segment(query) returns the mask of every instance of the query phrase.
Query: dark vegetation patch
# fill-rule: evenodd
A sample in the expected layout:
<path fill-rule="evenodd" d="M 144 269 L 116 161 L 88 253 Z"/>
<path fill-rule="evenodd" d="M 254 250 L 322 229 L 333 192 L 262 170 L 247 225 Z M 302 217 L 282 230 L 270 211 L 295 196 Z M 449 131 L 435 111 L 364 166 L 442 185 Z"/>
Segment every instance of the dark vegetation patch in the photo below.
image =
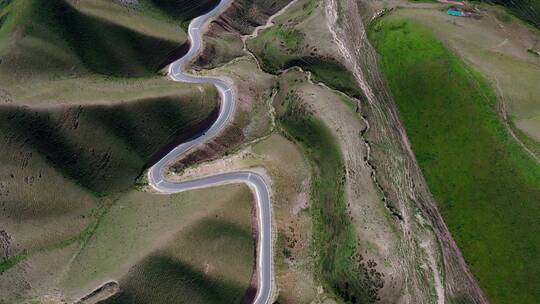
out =
<path fill-rule="evenodd" d="M 7 18 L 7 12 L 4 11 L 4 10 L 11 2 L 11 0 L 0 0 L 0 28 L 1 28 Z"/>
<path fill-rule="evenodd" d="M 355 80 L 351 73 L 340 63 L 330 58 L 310 57 L 301 57 L 303 58 L 294 59 L 287 63 L 287 67 L 299 66 L 303 69 L 311 72 L 313 81 L 316 82 L 321 82 L 331 88 L 342 92 L 354 98 L 362 98 L 361 92 L 357 85 Z"/>
<path fill-rule="evenodd" d="M 540 28 L 540 0 L 484 0 L 485 2 L 498 4 L 503 6 L 507 8 L 510 12 L 519 18 L 535 26 L 535 27 Z M 502 15 L 503 19 L 502 21 L 509 20 L 507 16 Z"/>
<path fill-rule="evenodd" d="M 281 106 L 284 110 L 284 114 L 279 117 L 279 122 L 286 135 L 300 145 L 311 164 L 312 176 L 310 213 L 313 221 L 313 245 L 317 260 L 316 266 L 319 278 L 328 290 L 334 293 L 347 303 L 372 303 L 378 300 L 377 293 L 384 283 L 380 273 L 375 270 L 376 264 L 372 261 L 364 261 L 358 250 L 357 238 L 346 206 L 344 196 L 345 168 L 339 148 L 334 138 L 323 122 L 312 115 L 295 92 L 291 90 L 285 94 Z"/>
<path fill-rule="evenodd" d="M 16 265 L 26 257 L 26 255 L 22 254 L 21 254 L 2 260 L 0 263 L 0 275 L 6 271 L 10 269 Z"/>
<path fill-rule="evenodd" d="M 248 42 L 249 49 L 256 55 L 265 71 L 276 74 L 281 70 L 286 68 L 288 62 L 295 59 L 303 54 L 305 49 L 304 42 L 304 35 L 305 34 L 289 26 L 277 25 L 260 33 L 257 38 L 253 39 Z"/>
<path fill-rule="evenodd" d="M 3 9 L 4 8 L 12 2 L 12 0 L 0 0 L 0 9 Z"/>
<path fill-rule="evenodd" d="M 211 123 L 211 114 L 216 106 L 212 101 L 215 95 L 211 94 L 203 107 L 194 97 L 184 101 L 174 96 L 136 101 L 110 106 L 87 106 L 54 108 L 50 110 L 36 110 L 14 106 L 5 106 L 0 108 L 0 130 L 7 145 L 25 145 L 45 157 L 56 168 L 66 176 L 86 188 L 100 194 L 121 191 L 132 185 L 149 159 L 163 147 L 172 142 L 185 139 L 205 128 Z"/>
<path fill-rule="evenodd" d="M 426 27 L 405 18 L 383 19 L 369 29 L 369 37 L 382 57 L 382 66 L 397 104 L 415 153 L 431 191 L 437 201 L 446 223 L 471 269 L 492 303 L 536 303 L 540 297 L 540 258 L 540 235 L 534 232 L 540 230 L 540 166 L 526 154 L 507 132 L 496 113 L 496 95 L 484 79 L 443 46 Z"/>

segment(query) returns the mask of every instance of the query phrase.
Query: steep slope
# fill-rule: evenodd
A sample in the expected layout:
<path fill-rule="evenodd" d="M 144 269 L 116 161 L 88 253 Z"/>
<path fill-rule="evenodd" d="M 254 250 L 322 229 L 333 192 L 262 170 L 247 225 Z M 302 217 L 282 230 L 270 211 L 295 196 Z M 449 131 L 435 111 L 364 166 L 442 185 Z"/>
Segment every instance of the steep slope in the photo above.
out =
<path fill-rule="evenodd" d="M 216 90 L 210 86 L 191 86 L 173 83 L 156 74 L 170 53 L 178 51 L 186 36 L 174 21 L 154 7 L 147 12 L 142 7 L 126 7 L 112 1 L 51 1 L 13 0 L 0 2 L 0 140 L 2 165 L 0 169 L 0 290 L 0 302 L 17 303 L 40 297 L 49 297 L 61 275 L 81 247 L 92 238 L 101 218 L 123 194 L 133 188 L 137 179 L 146 166 L 160 156 L 165 149 L 201 132 L 213 121 L 218 106 Z M 111 18 L 109 9 L 118 13 L 118 19 Z"/>
<path fill-rule="evenodd" d="M 496 113 L 496 96 L 487 81 L 446 49 L 433 35 L 429 29 L 409 19 L 389 15 L 377 23 L 370 33 L 371 40 L 382 56 L 382 64 L 411 141 L 413 149 L 432 192 L 452 233 L 472 270 L 493 303 L 535 303 L 539 296 L 535 274 L 540 271 L 537 253 L 540 247 L 540 238 L 530 231 L 539 231 L 538 220 L 540 210 L 537 203 L 540 199 L 540 166 L 523 151 L 506 132 Z"/>
<path fill-rule="evenodd" d="M 536 0 L 491 0 L 485 2 L 499 4 L 505 7 L 516 16 L 528 22 L 538 28 L 540 28 L 540 1 Z"/>
<path fill-rule="evenodd" d="M 254 248 L 252 240 L 251 223 L 248 215 L 250 205 L 245 203 L 246 199 L 242 196 L 237 195 L 238 202 L 231 202 L 235 207 L 233 213 L 231 208 L 219 210 L 183 230 L 166 247 L 159 250 L 132 267 L 119 283 L 122 292 L 103 302 L 108 304 L 123 303 L 178 303 L 182 302 L 197 303 L 240 303 L 245 293 L 248 288 L 254 261 Z"/>
<path fill-rule="evenodd" d="M 3 9 L 7 20 L 0 31 L 10 38 L 3 41 L 4 46 L 1 51 L 3 59 L 3 69 L 10 69 L 18 74 L 34 69 L 36 65 L 46 69 L 40 73 L 51 73 L 45 68 L 70 70 L 79 64 L 78 71 L 88 71 L 106 75 L 121 76 L 137 76 L 150 75 L 158 70 L 164 64 L 163 60 L 170 53 L 179 47 L 179 41 L 164 39 L 158 36 L 152 36 L 112 22 L 97 15 L 86 14 L 80 11 L 70 2 L 62 0 L 42 1 L 16 0 Z"/>
<path fill-rule="evenodd" d="M 457 246 L 451 236 L 441 216 L 425 182 L 422 173 L 413 153 L 395 104 L 379 66 L 377 54 L 367 39 L 365 24 L 369 24 L 372 17 L 365 8 L 366 2 L 348 0 L 342 1 L 328 0 L 327 5 L 327 12 L 330 21 L 328 25 L 332 32 L 340 53 L 361 89 L 363 94 L 360 110 L 370 127 L 364 134 L 370 149 L 369 165 L 374 169 L 373 175 L 384 196 L 385 203 L 392 210 L 398 223 L 399 247 L 399 273 L 408 278 L 403 287 L 405 292 L 399 302 L 407 303 L 425 302 L 450 303 L 486 303 L 487 299 L 469 270 Z M 418 271 L 419 266 L 423 271 Z"/>
<path fill-rule="evenodd" d="M 7 106 L 0 106 L 0 129 L 6 139 L 16 139 L 4 143 L 12 145 L 23 143 L 31 149 L 44 157 L 67 177 L 88 189 L 97 193 L 106 193 L 120 191 L 130 186 L 148 161 L 166 145 L 183 140 L 205 128 L 214 118 L 211 114 L 216 108 L 215 99 L 217 94 L 208 88 L 208 93 L 202 93 L 196 88 L 186 89 L 181 94 L 108 105 L 90 105 L 55 107 L 49 110 Z"/>

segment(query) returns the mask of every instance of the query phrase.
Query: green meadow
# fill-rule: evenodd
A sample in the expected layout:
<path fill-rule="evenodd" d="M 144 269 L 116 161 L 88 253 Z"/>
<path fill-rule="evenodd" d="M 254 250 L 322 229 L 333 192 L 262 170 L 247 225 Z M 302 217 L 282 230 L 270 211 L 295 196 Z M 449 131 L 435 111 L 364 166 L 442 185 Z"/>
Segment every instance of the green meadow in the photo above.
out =
<path fill-rule="evenodd" d="M 540 258 L 540 235 L 536 232 L 540 230 L 540 167 L 509 135 L 500 120 L 496 111 L 496 95 L 483 77 L 468 66 L 436 39 L 429 29 L 409 19 L 389 15 L 370 26 L 369 37 L 381 56 L 381 62 L 417 159 L 446 222 L 473 273 L 493 303 L 536 303 L 540 297 Z"/>

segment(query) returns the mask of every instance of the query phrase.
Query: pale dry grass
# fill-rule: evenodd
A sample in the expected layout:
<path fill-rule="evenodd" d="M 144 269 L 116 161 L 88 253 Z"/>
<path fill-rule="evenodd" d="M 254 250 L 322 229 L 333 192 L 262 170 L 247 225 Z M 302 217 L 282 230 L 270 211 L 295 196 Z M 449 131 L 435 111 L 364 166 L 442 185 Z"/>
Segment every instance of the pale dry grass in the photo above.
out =
<path fill-rule="evenodd" d="M 77 243 L 72 245 L 43 252 L 39 252 L 26 260 L 18 264 L 0 276 L 0 289 L 2 292 L 0 299 L 6 303 L 16 304 L 29 302 L 23 299 L 36 299 L 37 303 L 44 304 L 52 303 L 56 304 L 61 303 L 62 295 L 58 289 L 58 283 L 67 267 L 67 263 L 80 247 Z"/>
<path fill-rule="evenodd" d="M 19 253 L 23 250 L 31 251 L 36 249 L 53 245 L 62 241 L 77 236 L 91 221 L 91 210 L 97 206 L 98 201 L 91 193 L 79 186 L 75 182 L 68 180 L 42 156 L 34 150 L 27 147 L 16 147 L 7 144 L 3 146 L 3 151 L 0 155 L 1 166 L 0 171 L 0 202 L 3 208 L 0 218 L 2 229 L 7 231 L 13 238 L 13 253 Z M 0 132 L 4 137 L 8 135 Z"/>
<path fill-rule="evenodd" d="M 277 25 L 294 25 L 295 29 L 299 30 L 305 34 L 304 41 L 305 45 L 308 46 L 308 50 L 312 52 L 315 47 L 317 55 L 324 57 L 327 56 L 332 58 L 336 58 L 335 46 L 331 34 L 326 25 L 323 1 L 313 0 L 296 0 L 286 12 L 275 19 L 274 22 Z"/>
<path fill-rule="evenodd" d="M 191 99 L 195 97 L 203 96 L 209 91 L 215 90 L 211 85 L 193 85 L 174 82 L 162 77 L 156 77 L 141 79 L 108 79 L 97 76 L 88 75 L 83 77 L 63 79 L 51 81 L 43 82 L 28 83 L 23 86 L 14 86 L 11 90 L 12 98 L 14 103 L 42 107 L 47 107 L 61 105 L 86 105 L 90 104 L 97 105 L 111 105 L 132 100 L 139 100 L 164 97 L 169 96 L 176 96 L 186 99 Z"/>

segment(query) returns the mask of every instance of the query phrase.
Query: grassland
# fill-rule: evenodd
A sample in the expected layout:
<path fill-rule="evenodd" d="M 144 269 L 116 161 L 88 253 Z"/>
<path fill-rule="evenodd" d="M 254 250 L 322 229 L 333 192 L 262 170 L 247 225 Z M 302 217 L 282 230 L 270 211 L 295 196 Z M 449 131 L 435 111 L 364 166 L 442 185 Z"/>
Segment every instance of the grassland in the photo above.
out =
<path fill-rule="evenodd" d="M 320 21 L 324 17 L 319 2 L 303 0 L 296 3 L 289 13 L 278 17 L 276 21 L 276 25 L 263 31 L 254 39 L 249 40 L 247 45 L 249 49 L 257 58 L 265 71 L 273 74 L 277 74 L 286 69 L 296 66 L 311 72 L 314 82 L 323 82 L 328 86 L 355 97 L 361 97 L 361 93 L 352 76 L 340 62 L 335 59 L 335 49 L 330 50 L 332 38 L 325 27 Z M 330 41 L 324 43 L 320 41 Z"/>
<path fill-rule="evenodd" d="M 466 65 L 437 40 L 429 29 L 409 19 L 391 15 L 382 19 L 371 27 L 369 37 L 382 57 L 382 66 L 398 106 L 414 151 L 430 188 L 451 231 L 473 273 L 493 303 L 535 303 L 540 296 L 538 292 L 540 265 L 538 258 L 540 239 L 534 232 L 540 229 L 538 219 L 540 215 L 540 168 L 512 139 L 501 124 L 496 111 L 496 96 L 486 80 Z"/>
<path fill-rule="evenodd" d="M 183 30 L 178 28 L 178 24 L 184 20 L 172 19 L 167 12 L 163 12 L 149 1 L 139 1 L 130 5 L 126 4 L 122 5 L 120 1 L 96 0 L 78 0 L 80 1 L 70 3 L 80 12 L 86 15 L 93 16 L 103 21 L 118 25 L 148 36 L 158 37 L 165 40 L 177 42 L 181 44 L 187 39 L 187 35 Z"/>
<path fill-rule="evenodd" d="M 361 264 L 362 259 L 357 252 L 357 239 L 349 217 L 344 197 L 345 171 L 341 152 L 333 136 L 324 124 L 310 112 L 297 94 L 293 91 L 289 91 L 282 102 L 283 112 L 279 122 L 285 133 L 301 146 L 311 164 L 312 181 L 311 188 L 311 203 L 310 210 L 313 226 L 313 249 L 317 257 L 316 270 L 318 277 L 326 288 L 346 302 L 373 302 L 378 297 L 371 287 L 372 283 Z"/>
<path fill-rule="evenodd" d="M 183 140 L 206 126 L 213 118 L 211 114 L 216 111 L 215 92 L 210 90 L 208 96 L 195 88 L 196 94 L 189 93 L 184 96 L 173 96 L 109 105 L 84 105 L 32 109 L 18 106 L 0 106 L 0 132 L 3 148 L 0 154 L 2 164 L 0 190 L 0 204 L 3 210 L 2 217 L 3 227 L 15 240 L 10 246 L 10 256 L 0 264 L 2 272 L 7 271 L 23 258 L 35 253 L 83 241 L 90 236 L 96 220 L 112 199 L 133 186 L 141 173 L 152 159 L 160 156 L 163 148 Z"/>
<path fill-rule="evenodd" d="M 57 68 L 76 60 L 81 62 L 89 71 L 101 74 L 117 76 L 137 76 L 150 75 L 156 71 L 164 64 L 163 60 L 179 46 L 178 40 L 169 40 L 143 33 L 119 24 L 113 23 L 98 16 L 83 13 L 65 1 L 61 0 L 53 0 L 46 3 L 38 1 L 17 0 L 12 2 L 9 10 L 5 9 L 8 19 L 15 19 L 16 26 L 10 31 L 24 31 L 22 37 L 11 36 L 12 41 L 8 44 L 7 49 L 2 50 L 3 61 L 10 65 L 19 63 L 14 70 L 18 71 L 24 68 L 30 69 L 40 64 L 45 67 Z M 6 31 L 10 30 L 8 25 L 4 24 L 2 28 L 7 27 Z"/>
<path fill-rule="evenodd" d="M 394 11 L 394 15 L 413 19 L 431 28 L 434 34 L 447 45 L 450 49 L 455 50 L 460 57 L 484 75 L 496 91 L 500 103 L 503 104 L 508 116 L 509 125 L 530 150 L 537 151 L 537 146 L 540 139 L 540 107 L 536 101 L 540 99 L 540 87 L 536 84 L 540 83 L 540 57 L 534 55 L 526 50 L 536 48 L 538 31 L 528 27 L 515 17 L 505 22 L 499 20 L 505 11 L 496 6 L 482 5 L 485 16 L 481 19 L 453 18 L 437 9 L 399 9 Z"/>
<path fill-rule="evenodd" d="M 212 86 L 191 86 L 174 83 L 156 75 L 169 55 L 178 51 L 185 38 L 176 21 L 149 2 L 141 1 L 141 6 L 127 7 L 108 1 L 51 1 L 14 0 L 0 2 L 0 118 L 1 163 L 0 174 L 1 240 L 5 253 L 0 261 L 0 301 L 12 303 L 49 295 L 60 289 L 52 283 L 59 281 L 73 255 L 99 232 L 103 218 L 115 203 L 133 190 L 135 182 L 145 168 L 168 148 L 205 128 L 217 112 L 217 93 Z M 127 196 L 132 199 L 145 202 L 154 201 L 146 196 Z M 58 255 L 54 269 L 46 266 L 52 255 Z"/>
<path fill-rule="evenodd" d="M 251 227 L 252 196 L 245 186 L 238 185 L 215 188 L 168 196 L 131 191 L 118 200 L 103 217 L 93 236 L 76 257 L 63 280 L 63 284 L 68 293 L 77 293 L 94 288 L 109 277 L 120 277 L 121 293 L 105 303 L 167 303 L 174 302 L 207 303 L 240 302 L 249 286 L 254 264 L 255 250 Z"/>
<path fill-rule="evenodd" d="M 173 142 L 185 139 L 209 122 L 211 114 L 215 106 L 215 92 L 208 95 L 202 94 L 201 98 L 180 98 L 172 96 L 106 106 L 86 106 L 53 108 L 49 110 L 31 110 L 19 107 L 7 106 L 0 107 L 1 124 L 0 128 L 7 138 L 16 138 L 18 143 L 24 143 L 32 150 L 45 157 L 50 164 L 62 172 L 66 176 L 86 188 L 100 194 L 121 191 L 132 185 L 134 181 L 145 165 L 160 149 Z"/>
<path fill-rule="evenodd" d="M 24 99 L 38 87 L 45 91 L 55 89 L 63 85 L 59 92 L 54 92 L 57 99 L 64 99 L 64 92 L 77 90 L 82 96 L 88 90 L 97 94 L 96 86 L 108 87 L 115 86 L 119 87 L 119 91 L 129 92 L 133 88 L 122 88 L 128 77 L 133 84 L 135 76 L 139 86 L 156 87 L 156 79 L 149 80 L 165 64 L 181 55 L 186 36 L 178 27 L 178 23 L 170 20 L 155 7 L 146 5 L 141 8 L 130 8 L 108 1 L 70 1 L 56 0 L 45 3 L 40 1 L 22 0 L 11 0 L 1 10 L 4 21 L 0 26 L 0 55 L 2 59 L 0 66 L 0 80 L 3 84 L 0 102 L 29 102 Z M 101 100 L 107 100 L 102 93 Z M 147 85 L 144 80 L 150 81 Z"/>
<path fill-rule="evenodd" d="M 182 175 L 170 175 L 169 178 L 181 180 L 190 179 L 213 174 L 250 168 L 260 170 L 263 166 L 265 175 L 270 176 L 272 183 L 272 208 L 275 240 L 274 249 L 274 270 L 276 289 L 279 289 L 279 303 L 309 303 L 321 296 L 317 294 L 318 283 L 314 280 L 313 265 L 313 256 L 311 248 L 311 219 L 308 211 L 309 203 L 309 171 L 304 155 L 298 146 L 275 131 L 274 133 L 252 144 L 221 158 L 199 164 L 184 171 Z"/>
<path fill-rule="evenodd" d="M 29 0 L 2 1 L 0 16 L 0 39 L 1 70 L 14 71 L 12 78 L 27 82 L 34 81 L 41 76 L 49 80 L 83 75 L 89 73 L 118 77 L 147 77 L 153 75 L 166 64 L 180 56 L 186 50 L 182 46 L 186 39 L 186 34 L 177 25 L 186 24 L 194 17 L 212 8 L 218 1 L 213 0 L 193 2 L 189 1 L 174 2 L 146 0 L 130 6 L 126 6 L 110 1 L 78 1 L 56 0 L 46 2 Z"/>
<path fill-rule="evenodd" d="M 330 87 L 341 91 L 351 96 L 360 97 L 361 94 L 351 75 L 340 63 L 333 59 L 320 57 L 315 55 L 306 54 L 306 47 L 304 43 L 304 33 L 296 29 L 285 26 L 276 26 L 264 31 L 255 39 L 251 40 L 248 44 L 251 51 L 256 55 L 264 70 L 270 73 L 276 74 L 285 69 L 296 66 L 300 67 L 313 73 L 313 77 L 314 81 L 323 82 Z"/>
<path fill-rule="evenodd" d="M 256 38 L 248 40 L 247 47 L 254 54 L 265 71 L 274 74 L 280 74 L 279 92 L 274 102 L 278 117 L 278 124 L 286 136 L 299 145 L 311 165 L 311 195 L 309 213 L 313 226 L 313 236 L 312 251 L 315 257 L 315 268 L 313 272 L 318 282 L 324 286 L 325 296 L 330 295 L 334 300 L 350 302 L 372 302 L 376 300 L 378 288 L 368 273 L 359 251 L 355 228 L 352 223 L 345 199 L 345 165 L 340 147 L 327 125 L 317 116 L 310 111 L 311 107 L 303 100 L 297 86 L 306 81 L 304 77 L 292 77 L 293 72 L 281 73 L 286 69 L 296 66 L 311 72 L 313 81 L 322 82 L 332 88 L 337 89 L 351 96 L 360 97 L 360 92 L 351 74 L 330 53 L 335 56 L 335 48 L 330 51 L 329 43 L 321 43 L 317 41 L 333 41 L 325 24 L 321 21 L 324 17 L 319 1 L 298 1 L 284 14 L 275 19 L 276 25 L 261 32 Z M 292 254 L 286 246 L 282 254 L 286 257 Z M 283 294 L 282 300 L 290 298 L 289 291 Z M 284 235 L 284 239 L 289 239 L 290 235 Z M 315 93 L 308 90 L 308 95 Z"/>

